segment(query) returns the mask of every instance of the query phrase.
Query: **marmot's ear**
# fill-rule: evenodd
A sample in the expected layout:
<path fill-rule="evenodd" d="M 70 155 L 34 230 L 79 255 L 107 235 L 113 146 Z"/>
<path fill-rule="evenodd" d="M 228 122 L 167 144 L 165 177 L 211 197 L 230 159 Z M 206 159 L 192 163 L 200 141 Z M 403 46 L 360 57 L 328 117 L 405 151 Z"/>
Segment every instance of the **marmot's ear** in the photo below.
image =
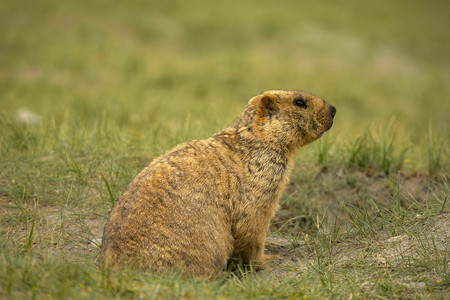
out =
<path fill-rule="evenodd" d="M 278 105 L 277 104 L 277 97 L 273 95 L 267 94 L 260 96 L 260 100 L 258 104 L 258 115 L 263 116 L 270 118 L 274 115 L 278 113 L 279 109 Z"/>

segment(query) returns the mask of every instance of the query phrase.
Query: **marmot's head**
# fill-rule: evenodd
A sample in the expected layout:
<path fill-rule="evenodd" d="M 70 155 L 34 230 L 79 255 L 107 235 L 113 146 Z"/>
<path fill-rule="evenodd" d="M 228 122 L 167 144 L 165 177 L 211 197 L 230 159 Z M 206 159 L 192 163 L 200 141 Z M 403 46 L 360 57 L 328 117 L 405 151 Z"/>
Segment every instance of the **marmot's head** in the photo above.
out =
<path fill-rule="evenodd" d="M 331 128 L 333 124 L 333 119 L 336 113 L 336 108 L 325 101 L 319 98 L 302 91 L 294 91 L 270 90 L 249 100 L 249 108 L 256 111 L 256 116 L 252 119 L 254 133 L 263 139 L 271 142 L 290 147 L 300 147 L 308 144 L 321 137 L 323 133 Z"/>

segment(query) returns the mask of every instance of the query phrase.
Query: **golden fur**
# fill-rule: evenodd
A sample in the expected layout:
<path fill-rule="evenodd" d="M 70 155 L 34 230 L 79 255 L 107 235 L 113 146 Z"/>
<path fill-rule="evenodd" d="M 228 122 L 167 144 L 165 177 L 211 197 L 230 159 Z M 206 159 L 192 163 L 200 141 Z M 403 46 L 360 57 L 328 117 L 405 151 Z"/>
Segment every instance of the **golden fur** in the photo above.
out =
<path fill-rule="evenodd" d="M 212 276 L 220 273 L 230 258 L 237 258 L 245 264 L 263 262 L 271 258 L 263 253 L 268 224 L 278 208 L 280 198 L 288 182 L 297 149 L 317 139 L 332 126 L 335 108 L 319 98 L 300 91 L 286 91 L 276 90 L 266 92 L 251 99 L 241 117 L 232 125 L 208 139 L 180 145 L 150 163 L 131 183 L 113 209 L 105 226 L 100 257 L 101 264 L 116 265 L 129 264 L 158 272 L 173 268 L 183 267 L 186 274 L 197 276 Z"/>

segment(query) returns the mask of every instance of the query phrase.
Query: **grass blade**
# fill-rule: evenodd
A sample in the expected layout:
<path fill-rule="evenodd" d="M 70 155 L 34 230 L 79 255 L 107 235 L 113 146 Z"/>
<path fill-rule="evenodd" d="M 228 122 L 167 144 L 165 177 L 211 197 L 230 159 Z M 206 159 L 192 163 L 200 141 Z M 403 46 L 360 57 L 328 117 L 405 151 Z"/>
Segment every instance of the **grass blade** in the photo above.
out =
<path fill-rule="evenodd" d="M 106 186 L 110 199 L 111 208 L 113 208 L 115 204 L 115 200 L 110 187 L 109 183 L 107 179 L 104 175 L 105 174 L 101 174 L 103 180 Z"/>

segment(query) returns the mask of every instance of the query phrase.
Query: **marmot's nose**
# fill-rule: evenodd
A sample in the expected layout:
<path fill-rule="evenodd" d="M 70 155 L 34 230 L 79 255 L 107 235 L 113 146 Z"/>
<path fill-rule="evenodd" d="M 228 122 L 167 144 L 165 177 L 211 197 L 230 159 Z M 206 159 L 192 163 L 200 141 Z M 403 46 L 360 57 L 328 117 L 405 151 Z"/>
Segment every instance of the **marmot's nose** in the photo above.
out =
<path fill-rule="evenodd" d="M 330 110 L 331 116 L 333 119 L 336 114 L 336 108 L 334 106 L 330 105 Z"/>

